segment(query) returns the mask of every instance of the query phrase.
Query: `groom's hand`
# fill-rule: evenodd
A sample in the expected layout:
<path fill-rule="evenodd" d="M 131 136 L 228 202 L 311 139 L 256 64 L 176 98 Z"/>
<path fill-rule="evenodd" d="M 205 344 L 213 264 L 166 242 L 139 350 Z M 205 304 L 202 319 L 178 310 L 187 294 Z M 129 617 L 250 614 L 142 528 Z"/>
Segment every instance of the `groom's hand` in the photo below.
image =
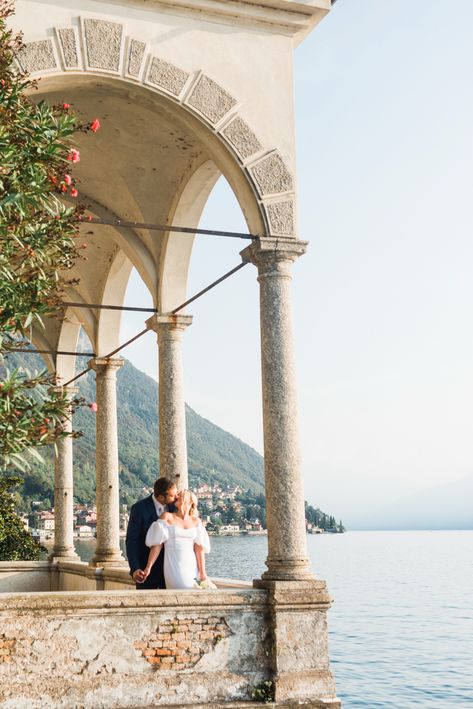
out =
<path fill-rule="evenodd" d="M 146 577 L 142 569 L 138 569 L 134 571 L 132 576 L 133 580 L 137 583 L 143 583 Z"/>

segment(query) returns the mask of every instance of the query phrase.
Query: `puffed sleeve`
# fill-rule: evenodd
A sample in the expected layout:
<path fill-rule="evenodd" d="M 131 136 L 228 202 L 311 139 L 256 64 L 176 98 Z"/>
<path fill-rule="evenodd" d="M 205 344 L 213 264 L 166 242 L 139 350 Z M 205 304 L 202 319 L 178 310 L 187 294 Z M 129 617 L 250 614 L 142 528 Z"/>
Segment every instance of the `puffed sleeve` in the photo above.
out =
<path fill-rule="evenodd" d="M 197 533 L 195 541 L 196 544 L 203 547 L 203 551 L 206 553 L 210 553 L 210 541 L 209 536 L 205 528 L 200 521 L 197 527 Z"/>
<path fill-rule="evenodd" d="M 145 542 L 146 546 L 150 547 L 158 545 L 164 543 L 168 540 L 169 536 L 167 524 L 160 520 L 156 520 L 158 521 L 153 522 L 149 529 L 147 533 Z"/>

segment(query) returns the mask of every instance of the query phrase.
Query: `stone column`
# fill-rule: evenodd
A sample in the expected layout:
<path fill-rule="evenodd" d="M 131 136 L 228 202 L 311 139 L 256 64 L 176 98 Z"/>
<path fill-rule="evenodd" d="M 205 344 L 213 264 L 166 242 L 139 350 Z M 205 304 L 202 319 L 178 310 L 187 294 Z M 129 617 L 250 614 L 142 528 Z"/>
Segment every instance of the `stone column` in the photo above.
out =
<path fill-rule="evenodd" d="M 294 580 L 311 578 L 307 553 L 303 488 L 300 467 L 294 352 L 293 344 L 290 287 L 292 264 L 306 249 L 306 243 L 287 238 L 265 238 L 256 240 L 241 253 L 243 259 L 257 265 L 260 288 L 260 317 L 261 341 L 266 507 L 268 535 L 268 557 L 266 563 L 268 570 L 262 575 L 265 580 Z"/>
<path fill-rule="evenodd" d="M 50 561 L 65 560 L 80 560 L 74 549 L 73 536 L 73 439 L 70 435 L 57 441 L 54 472 L 54 521 L 55 525 L 53 550 L 50 556 Z M 71 401 L 78 390 L 74 387 L 58 387 L 54 390 L 66 396 Z M 69 409 L 69 414 L 63 421 L 63 429 L 70 434 L 72 430 L 72 411 Z"/>
<path fill-rule="evenodd" d="M 96 372 L 96 399 L 97 403 L 96 424 L 96 499 L 97 511 L 96 550 L 90 565 L 95 567 L 120 566 L 126 563 L 120 549 L 119 540 L 119 473 L 118 450 L 116 381 L 117 370 L 124 364 L 121 358 L 111 359 L 97 358 L 90 361 L 88 366 Z"/>
<path fill-rule="evenodd" d="M 146 321 L 147 327 L 155 331 L 157 335 L 159 354 L 159 435 L 160 457 L 160 476 L 169 478 L 174 481 L 179 489 L 188 488 L 187 450 L 182 352 L 182 333 L 192 322 L 192 315 L 154 315 Z"/>

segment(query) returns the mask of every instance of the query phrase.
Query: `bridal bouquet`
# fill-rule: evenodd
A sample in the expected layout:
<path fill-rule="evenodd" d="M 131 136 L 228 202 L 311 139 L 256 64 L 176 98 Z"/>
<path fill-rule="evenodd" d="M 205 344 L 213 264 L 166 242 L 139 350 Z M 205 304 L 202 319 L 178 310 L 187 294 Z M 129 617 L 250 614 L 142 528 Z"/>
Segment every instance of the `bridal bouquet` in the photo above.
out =
<path fill-rule="evenodd" d="M 193 588 L 196 588 L 202 590 L 213 590 L 217 589 L 217 587 L 213 581 L 208 578 L 202 581 L 198 579 L 194 579 Z"/>

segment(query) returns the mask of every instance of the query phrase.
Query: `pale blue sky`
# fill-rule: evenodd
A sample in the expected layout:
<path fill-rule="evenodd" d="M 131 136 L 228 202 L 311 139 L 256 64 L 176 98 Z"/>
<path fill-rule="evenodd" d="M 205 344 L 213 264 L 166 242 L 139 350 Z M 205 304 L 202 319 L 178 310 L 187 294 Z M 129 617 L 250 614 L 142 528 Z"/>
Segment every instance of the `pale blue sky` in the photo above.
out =
<path fill-rule="evenodd" d="M 473 107 L 473 3 L 469 0 L 446 3 L 440 0 L 338 0 L 331 13 L 295 52 L 300 238 L 311 241 L 308 253 L 295 265 L 293 286 L 300 408 L 302 457 L 307 499 L 354 526 L 370 519 L 371 512 L 387 500 L 473 473 L 473 241 L 472 237 Z M 249 266 L 190 308 L 195 322 L 185 335 L 185 370 L 187 401 L 198 412 L 262 451 L 257 283 L 253 267 Z M 196 242 L 189 292 L 194 292 L 239 262 L 238 252 L 245 242 L 199 237 Z M 240 210 L 225 182 L 216 185 L 202 224 L 210 228 L 245 229 Z M 156 348 L 151 333 L 123 354 L 151 375 L 156 369 Z M 128 294 L 128 304 L 150 302 L 142 285 L 133 277 Z M 125 316 L 122 334 L 124 340 L 142 328 L 141 316 Z"/>

